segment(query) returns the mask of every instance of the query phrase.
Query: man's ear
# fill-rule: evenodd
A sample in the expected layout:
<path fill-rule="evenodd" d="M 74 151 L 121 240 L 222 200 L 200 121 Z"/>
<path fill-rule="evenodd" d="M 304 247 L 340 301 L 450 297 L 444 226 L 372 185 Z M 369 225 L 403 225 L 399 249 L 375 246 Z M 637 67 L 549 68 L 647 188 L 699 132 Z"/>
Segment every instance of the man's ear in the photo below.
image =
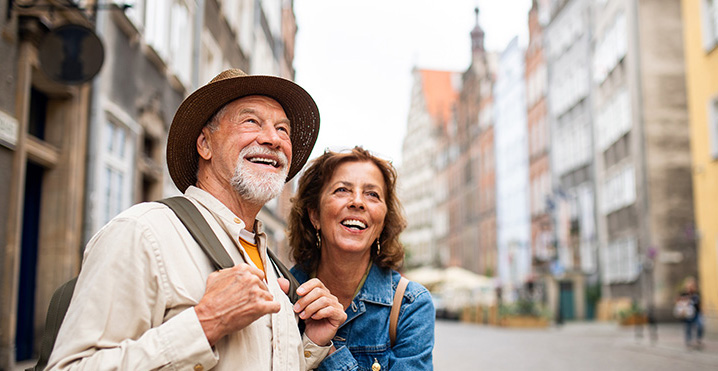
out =
<path fill-rule="evenodd" d="M 209 160 L 212 156 L 209 140 L 209 129 L 205 126 L 200 133 L 197 139 L 196 146 L 199 156 L 205 160 Z"/>
<path fill-rule="evenodd" d="M 308 209 L 308 214 L 311 222 L 315 229 L 315 230 L 319 230 L 320 223 L 319 222 L 319 217 L 318 212 L 314 209 Z"/>

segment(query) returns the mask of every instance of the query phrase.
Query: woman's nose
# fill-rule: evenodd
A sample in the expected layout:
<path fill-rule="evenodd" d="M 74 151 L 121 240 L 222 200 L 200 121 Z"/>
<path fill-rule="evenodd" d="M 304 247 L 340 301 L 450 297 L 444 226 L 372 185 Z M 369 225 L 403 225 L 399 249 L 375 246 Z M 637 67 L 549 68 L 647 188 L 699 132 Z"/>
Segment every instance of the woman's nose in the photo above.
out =
<path fill-rule="evenodd" d="M 350 207 L 353 207 L 361 209 L 365 209 L 365 206 L 364 201 L 360 193 L 354 193 L 351 200 Z"/>

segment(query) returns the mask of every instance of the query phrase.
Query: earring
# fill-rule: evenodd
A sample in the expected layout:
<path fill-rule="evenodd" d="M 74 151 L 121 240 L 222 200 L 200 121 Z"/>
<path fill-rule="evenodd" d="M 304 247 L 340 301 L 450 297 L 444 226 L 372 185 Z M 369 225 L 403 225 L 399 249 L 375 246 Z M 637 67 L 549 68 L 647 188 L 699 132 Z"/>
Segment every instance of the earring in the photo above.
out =
<path fill-rule="evenodd" d="M 381 248 L 379 239 L 377 237 L 376 243 L 377 241 L 377 256 L 380 255 Z"/>
<path fill-rule="evenodd" d="M 320 235 L 319 230 L 316 230 L 316 234 L 317 240 L 316 245 L 318 250 L 321 250 L 321 239 Z"/>

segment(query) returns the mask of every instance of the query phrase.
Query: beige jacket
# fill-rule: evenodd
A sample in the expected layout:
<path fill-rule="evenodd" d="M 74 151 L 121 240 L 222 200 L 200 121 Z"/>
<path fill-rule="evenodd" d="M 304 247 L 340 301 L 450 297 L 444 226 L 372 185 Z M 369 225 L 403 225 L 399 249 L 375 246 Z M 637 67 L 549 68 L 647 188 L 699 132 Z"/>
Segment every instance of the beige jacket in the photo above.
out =
<path fill-rule="evenodd" d="M 264 316 L 242 330 L 220 340 L 214 347 L 210 347 L 194 311 L 205 290 L 206 281 L 213 268 L 209 260 L 183 225 L 166 206 L 158 203 L 143 203 L 132 207 L 116 217 L 96 234 L 86 247 L 82 268 L 70 307 L 59 333 L 48 367 L 53 370 L 151 370 L 156 369 L 179 370 L 306 370 L 316 368 L 329 351 L 329 347 L 320 347 L 300 335 L 290 301 L 278 286 L 276 274 L 267 258 L 261 223 L 255 224 L 260 251 L 268 278 L 269 289 L 282 306 L 280 313 Z M 184 195 L 197 205 L 236 264 L 244 261 L 230 237 L 236 241 L 245 224 L 209 193 L 191 186 Z"/>

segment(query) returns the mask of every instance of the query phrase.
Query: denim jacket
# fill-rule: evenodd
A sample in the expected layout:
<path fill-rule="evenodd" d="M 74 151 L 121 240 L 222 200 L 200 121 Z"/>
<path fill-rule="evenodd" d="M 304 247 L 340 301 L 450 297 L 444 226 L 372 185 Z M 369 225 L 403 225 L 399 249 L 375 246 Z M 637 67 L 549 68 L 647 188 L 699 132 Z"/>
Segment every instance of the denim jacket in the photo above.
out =
<path fill-rule="evenodd" d="M 390 347 L 389 326 L 389 318 L 395 292 L 400 276 L 399 272 L 380 268 L 373 264 L 362 288 L 346 310 L 347 320 L 340 326 L 333 341 L 337 351 L 324 359 L 317 370 L 336 370 L 340 371 L 359 370 L 372 370 L 372 365 L 376 362 L 380 363 L 382 371 L 419 370 L 433 370 L 432 353 L 434 342 L 434 334 L 435 312 L 429 291 L 417 282 L 410 282 L 404 294 L 397 326 L 397 337 L 394 347 Z M 306 282 L 310 276 L 298 266 L 290 269 L 300 283 Z"/>

